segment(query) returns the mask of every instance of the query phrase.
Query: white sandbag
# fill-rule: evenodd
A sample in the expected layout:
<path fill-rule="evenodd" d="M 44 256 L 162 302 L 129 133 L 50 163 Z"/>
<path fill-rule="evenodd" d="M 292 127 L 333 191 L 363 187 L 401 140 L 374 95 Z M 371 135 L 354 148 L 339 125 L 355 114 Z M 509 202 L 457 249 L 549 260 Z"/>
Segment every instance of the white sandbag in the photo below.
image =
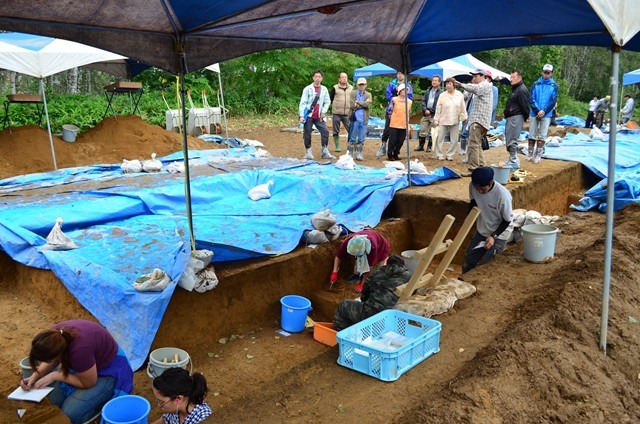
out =
<path fill-rule="evenodd" d="M 400 161 L 383 161 L 385 168 L 390 168 L 398 170 L 404 170 L 406 169 L 404 164 Z"/>
<path fill-rule="evenodd" d="M 142 167 L 143 171 L 151 173 L 158 172 L 162 171 L 162 162 L 158 160 L 154 159 L 156 158 L 156 153 L 152 153 L 151 157 L 153 158 L 150 160 L 146 160 L 142 162 Z"/>
<path fill-rule="evenodd" d="M 331 213 L 329 209 L 327 209 L 322 211 L 318 212 L 311 217 L 311 223 L 315 229 L 323 232 L 328 230 L 330 228 L 335 225 L 337 221 L 335 217 Z"/>
<path fill-rule="evenodd" d="M 326 237 L 330 240 L 328 241 L 333 241 L 339 238 L 342 233 L 342 227 L 339 225 L 335 225 L 326 230 L 325 233 Z"/>
<path fill-rule="evenodd" d="M 69 250 L 78 248 L 78 246 L 67 236 L 63 233 L 61 228 L 63 222 L 62 218 L 57 218 L 56 222 L 48 235 L 46 239 L 47 243 L 40 248 L 43 250 L 54 250 L 58 251 Z"/>
<path fill-rule="evenodd" d="M 203 263 L 203 268 L 205 268 L 210 264 L 212 259 L 214 255 L 214 252 L 210 250 L 204 249 L 199 249 L 201 250 L 196 250 L 192 252 L 192 256 L 199 260 Z"/>
<path fill-rule="evenodd" d="M 209 250 L 196 250 L 191 253 L 184 271 L 178 282 L 178 286 L 188 291 L 192 291 L 198 283 L 197 274 L 208 266 L 213 256 L 213 252 Z"/>
<path fill-rule="evenodd" d="M 406 175 L 406 171 L 400 170 L 391 170 L 389 167 L 386 172 L 385 178 L 386 180 L 397 179 L 404 177 Z"/>
<path fill-rule="evenodd" d="M 142 165 L 140 161 L 138 160 L 134 160 L 128 161 L 130 160 L 123 159 L 123 163 L 121 165 L 121 169 L 123 173 L 137 173 L 142 172 Z"/>
<path fill-rule="evenodd" d="M 214 289 L 218 285 L 219 281 L 213 266 L 209 266 L 199 272 L 196 276 L 196 283 L 194 287 L 194 290 L 199 293 L 203 293 L 210 290 Z"/>
<path fill-rule="evenodd" d="M 605 139 L 605 135 L 604 134 L 599 128 L 594 126 L 591 130 L 589 134 L 590 138 L 594 139 L 595 140 L 603 140 Z"/>
<path fill-rule="evenodd" d="M 306 239 L 307 244 L 320 244 L 330 242 L 325 232 L 318 230 L 306 230 L 304 233 L 305 241 Z"/>
<path fill-rule="evenodd" d="M 184 162 L 173 162 L 168 165 L 167 164 L 166 170 L 172 174 L 177 173 L 184 173 L 185 167 Z"/>
<path fill-rule="evenodd" d="M 271 179 L 266 183 L 258 185 L 253 188 L 249 190 L 248 195 L 251 200 L 257 201 L 263 199 L 267 199 L 271 197 L 270 188 L 274 183 Z"/>
<path fill-rule="evenodd" d="M 428 170 L 424 164 L 419 162 L 417 158 L 409 162 L 409 171 L 410 173 L 423 174 L 429 174 Z"/>
<path fill-rule="evenodd" d="M 243 140 L 247 146 L 248 145 L 255 147 L 264 147 L 264 144 L 261 142 L 257 140 L 249 139 L 243 139 Z"/>
<path fill-rule="evenodd" d="M 355 163 L 349 151 L 347 150 L 345 154 L 340 156 L 338 160 L 336 161 L 335 166 L 336 168 L 344 170 L 354 170 L 355 168 Z"/>
<path fill-rule="evenodd" d="M 136 279 L 133 285 L 134 289 L 140 291 L 146 291 L 159 292 L 164 290 L 168 286 L 171 281 L 169 277 L 165 272 L 160 269 L 156 268 L 153 272 L 149 274 L 145 274 L 141 276 Z"/>
<path fill-rule="evenodd" d="M 253 156 L 257 158 L 266 157 L 272 156 L 271 155 L 268 151 L 264 149 L 258 148 L 254 154 L 253 152 Z"/>

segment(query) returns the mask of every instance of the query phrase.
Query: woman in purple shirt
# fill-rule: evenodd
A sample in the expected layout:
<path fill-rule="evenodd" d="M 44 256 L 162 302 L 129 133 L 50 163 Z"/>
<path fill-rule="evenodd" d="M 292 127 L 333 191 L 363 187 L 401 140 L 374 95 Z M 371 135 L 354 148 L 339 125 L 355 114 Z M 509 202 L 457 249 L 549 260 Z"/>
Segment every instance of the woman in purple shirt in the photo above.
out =
<path fill-rule="evenodd" d="M 55 324 L 51 329 L 40 332 L 32 341 L 29 359 L 34 373 L 22 382 L 23 389 L 40 388 L 53 385 L 54 389 L 48 396 L 51 403 L 60 407 L 73 423 L 82 423 L 91 418 L 102 405 L 116 395 L 130 393 L 133 388 L 133 372 L 126 357 L 111 334 L 102 326 L 94 322 L 83 320 L 71 320 Z"/>

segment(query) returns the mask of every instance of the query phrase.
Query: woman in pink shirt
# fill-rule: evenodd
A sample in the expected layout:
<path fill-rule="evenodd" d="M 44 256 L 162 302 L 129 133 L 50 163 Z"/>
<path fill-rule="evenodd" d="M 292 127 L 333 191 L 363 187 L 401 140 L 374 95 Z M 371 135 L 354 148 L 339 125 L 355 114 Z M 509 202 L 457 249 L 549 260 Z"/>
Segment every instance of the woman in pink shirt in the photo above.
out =
<path fill-rule="evenodd" d="M 464 100 L 463 94 L 455 89 L 453 78 L 448 78 L 445 82 L 446 91 L 440 95 L 438 101 L 434 118 L 434 123 L 438 128 L 438 135 L 435 146 L 435 152 L 437 160 L 445 160 L 445 155 L 442 150 L 445 134 L 449 134 L 451 143 L 446 153 L 446 159 L 452 161 L 458 147 L 459 124 L 467 119 L 467 115 Z"/>

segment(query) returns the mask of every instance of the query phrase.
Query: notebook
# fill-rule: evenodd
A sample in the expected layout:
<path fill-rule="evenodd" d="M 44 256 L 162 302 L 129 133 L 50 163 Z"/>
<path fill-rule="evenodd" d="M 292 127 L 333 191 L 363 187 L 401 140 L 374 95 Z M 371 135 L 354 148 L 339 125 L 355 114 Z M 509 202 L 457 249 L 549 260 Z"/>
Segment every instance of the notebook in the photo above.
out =
<path fill-rule="evenodd" d="M 9 395 L 8 394 L 8 399 L 15 400 L 22 400 L 26 401 L 39 402 L 47 396 L 53 389 L 53 387 L 47 387 L 40 389 L 32 389 L 28 391 L 23 390 L 20 386 Z"/>

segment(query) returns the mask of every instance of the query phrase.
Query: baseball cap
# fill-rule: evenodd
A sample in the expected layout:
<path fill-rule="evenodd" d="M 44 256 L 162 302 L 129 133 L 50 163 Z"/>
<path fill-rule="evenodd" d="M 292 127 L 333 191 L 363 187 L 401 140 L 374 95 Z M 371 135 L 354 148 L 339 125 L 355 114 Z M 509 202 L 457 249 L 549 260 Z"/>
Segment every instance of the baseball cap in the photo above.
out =
<path fill-rule="evenodd" d="M 492 168 L 486 167 L 479 167 L 472 171 L 471 180 L 473 185 L 482 187 L 486 186 L 490 184 L 494 177 L 494 172 Z"/>
<path fill-rule="evenodd" d="M 486 77 L 492 78 L 492 74 L 491 71 L 487 70 L 486 69 L 484 76 L 485 74 L 485 78 Z"/>
<path fill-rule="evenodd" d="M 399 84 L 396 89 L 397 93 L 398 93 L 403 90 L 405 89 L 405 84 Z"/>
<path fill-rule="evenodd" d="M 545 64 L 542 69 L 544 73 L 545 72 L 553 72 L 554 68 L 553 65 L 549 64 Z"/>
<path fill-rule="evenodd" d="M 362 78 L 358 78 L 357 83 L 356 85 L 367 84 L 367 83 L 366 79 L 361 77 Z"/>
<path fill-rule="evenodd" d="M 478 68 L 477 68 L 470 72 L 470 75 L 486 75 L 486 71 Z"/>

